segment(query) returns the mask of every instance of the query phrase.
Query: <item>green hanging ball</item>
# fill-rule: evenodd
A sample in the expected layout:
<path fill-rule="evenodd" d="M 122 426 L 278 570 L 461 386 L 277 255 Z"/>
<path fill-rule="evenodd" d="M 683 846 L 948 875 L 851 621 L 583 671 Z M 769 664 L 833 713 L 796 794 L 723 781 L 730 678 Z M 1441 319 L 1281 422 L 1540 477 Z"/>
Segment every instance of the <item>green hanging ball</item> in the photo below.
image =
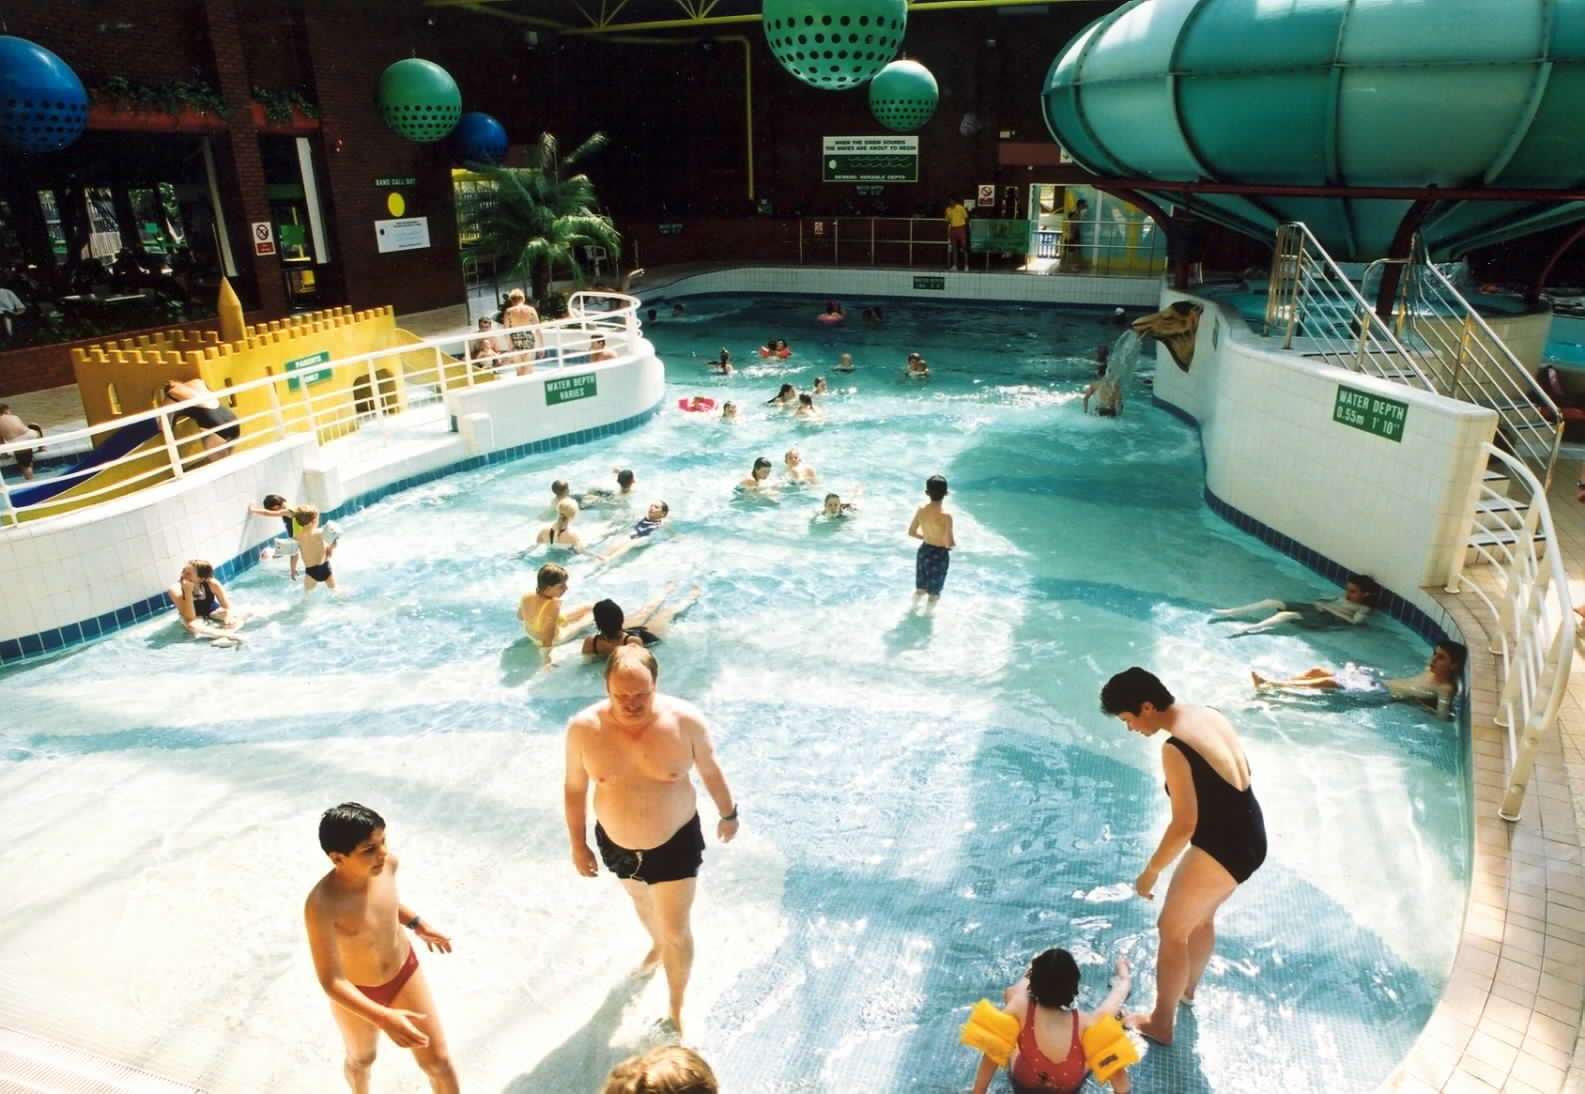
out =
<path fill-rule="evenodd" d="M 378 87 L 378 101 L 387 125 L 402 137 L 421 143 L 434 142 L 446 137 L 456 125 L 461 115 L 461 93 L 453 77 L 441 66 L 423 59 L 410 58 L 393 63 L 381 75 Z"/>
<path fill-rule="evenodd" d="M 768 44 L 781 65 L 798 79 L 820 90 L 843 90 L 855 88 L 873 77 L 898 51 L 907 23 L 907 0 L 763 0 L 762 26 Z"/>
<path fill-rule="evenodd" d="M 869 86 L 869 104 L 872 115 L 882 126 L 895 131 L 906 132 L 918 129 L 935 113 L 939 100 L 939 89 L 935 77 L 922 65 L 912 60 L 898 60 L 887 65 L 874 77 Z"/>

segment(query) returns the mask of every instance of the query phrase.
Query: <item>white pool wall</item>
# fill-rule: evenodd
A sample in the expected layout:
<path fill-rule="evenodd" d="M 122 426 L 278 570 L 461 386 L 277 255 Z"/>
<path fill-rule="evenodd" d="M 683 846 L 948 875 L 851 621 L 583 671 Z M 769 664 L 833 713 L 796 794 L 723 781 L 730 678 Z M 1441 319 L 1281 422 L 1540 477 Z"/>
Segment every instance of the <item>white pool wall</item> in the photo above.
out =
<path fill-rule="evenodd" d="M 1186 298 L 1204 307 L 1191 370 L 1181 371 L 1162 345 L 1157 348 L 1155 397 L 1199 421 L 1205 458 L 1207 490 L 1222 501 L 1348 569 L 1367 573 L 1436 619 L 1443 613 L 1422 587 L 1443 585 L 1453 558 L 1465 549 L 1475 472 L 1486 463 L 1480 446 L 1493 440 L 1496 412 L 1335 367 L 1280 349 L 1280 343 L 1251 332 L 1241 316 L 1218 302 L 1163 288 L 1161 306 Z M 1401 443 L 1332 421 L 1340 384 L 1408 404 Z"/>
<path fill-rule="evenodd" d="M 646 301 L 721 293 L 825 295 L 849 305 L 855 297 L 903 298 L 947 302 L 970 301 L 1106 306 L 1153 307 L 1163 284 L 1159 276 L 1111 277 L 1069 275 L 1045 276 L 1016 273 L 964 272 L 911 269 L 746 266 L 691 275 L 652 290 L 638 286 Z"/>

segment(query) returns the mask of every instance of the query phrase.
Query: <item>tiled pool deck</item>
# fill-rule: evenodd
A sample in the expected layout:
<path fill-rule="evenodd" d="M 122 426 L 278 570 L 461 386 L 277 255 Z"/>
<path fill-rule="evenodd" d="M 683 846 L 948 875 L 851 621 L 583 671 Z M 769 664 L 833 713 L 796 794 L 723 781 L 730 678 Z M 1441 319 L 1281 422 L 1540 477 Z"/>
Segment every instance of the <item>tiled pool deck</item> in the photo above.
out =
<path fill-rule="evenodd" d="M 1585 827 L 1585 664 L 1576 650 L 1569 688 L 1557 726 L 1542 742 L 1519 823 L 1509 824 L 1495 815 L 1506 786 L 1505 731 L 1493 723 L 1500 679 L 1496 657 L 1486 651 L 1485 608 L 1473 594 L 1437 596 L 1466 637 L 1471 650 L 1471 728 L 1474 757 L 1475 850 L 1471 898 L 1451 982 L 1420 1039 L 1386 1089 L 1404 1094 L 1511 1092 L 1515 1094 L 1585 1094 L 1585 1044 L 1580 1028 L 1585 992 Z M 1574 500 L 1575 467 L 1562 465 L 1548 497 L 1576 604 L 1583 601 L 1581 577 L 1585 575 L 1585 506 Z M 1472 567 L 1466 577 L 1482 581 L 1482 570 Z"/>

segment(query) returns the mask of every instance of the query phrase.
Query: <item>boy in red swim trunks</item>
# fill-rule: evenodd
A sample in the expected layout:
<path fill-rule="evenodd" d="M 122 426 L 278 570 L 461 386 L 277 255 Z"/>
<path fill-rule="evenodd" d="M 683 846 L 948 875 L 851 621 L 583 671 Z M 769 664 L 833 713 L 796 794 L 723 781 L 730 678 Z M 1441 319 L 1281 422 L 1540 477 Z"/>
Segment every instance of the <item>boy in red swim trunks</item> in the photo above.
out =
<path fill-rule="evenodd" d="M 435 1005 L 415 950 L 403 927 L 435 951 L 450 953 L 451 941 L 398 901 L 396 881 L 398 860 L 385 843 L 385 823 L 377 812 L 349 801 L 324 812 L 318 837 L 333 866 L 309 894 L 303 912 L 317 979 L 332 1002 L 332 1010 L 346 1047 L 344 1074 L 354 1094 L 367 1094 L 379 1036 L 382 1031 L 401 1047 L 410 1048 L 436 1094 L 455 1094 L 459 1088 Z"/>

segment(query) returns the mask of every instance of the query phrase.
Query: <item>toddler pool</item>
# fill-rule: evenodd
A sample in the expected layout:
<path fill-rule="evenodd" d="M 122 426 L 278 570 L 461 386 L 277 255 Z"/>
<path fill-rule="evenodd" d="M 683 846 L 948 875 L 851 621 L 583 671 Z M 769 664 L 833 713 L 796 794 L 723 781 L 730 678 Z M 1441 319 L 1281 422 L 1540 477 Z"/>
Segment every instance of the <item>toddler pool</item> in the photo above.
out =
<path fill-rule="evenodd" d="M 691 298 L 686 315 L 646 325 L 669 370 L 664 413 L 627 436 L 448 478 L 394 497 L 343 521 L 338 598 L 303 599 L 275 561 L 234 582 L 232 599 L 252 617 L 240 651 L 187 642 L 170 616 L 0 676 L 10 715 L 0 737 L 0 1022 L 94 1048 L 215 1091 L 338 1090 L 340 1046 L 302 942 L 301 900 L 325 866 L 313 833 L 324 806 L 356 798 L 387 816 L 406 903 L 455 939 L 456 953 L 423 957 L 466 1086 L 519 1093 L 593 1090 L 611 1062 L 656 1038 L 664 986 L 625 978 L 647 946 L 619 885 L 574 874 L 561 815 L 562 724 L 602 692 L 596 667 L 537 668 L 513 614 L 542 556 L 523 554 L 548 518 L 549 481 L 606 487 L 616 465 L 638 471 L 638 502 L 667 500 L 673 533 L 594 578 L 574 559 L 569 603 L 612 596 L 631 611 L 671 581 L 704 593 L 658 649 L 662 687 L 704 708 L 745 823 L 736 843 L 708 846 L 695 917 L 698 958 L 689 998 L 690 1035 L 733 1093 L 967 1090 L 976 1061 L 956 1033 L 975 999 L 998 995 L 1039 948 L 1065 944 L 1085 968 L 1084 1000 L 1098 1000 L 1115 954 L 1135 961 L 1134 1007 L 1151 1000 L 1154 908 L 1129 889 L 1167 819 L 1158 750 L 1097 710 L 1100 683 L 1131 663 L 1154 668 L 1183 700 L 1219 705 L 1243 733 L 1271 837 L 1268 863 L 1223 911 L 1217 956 L 1171 1050 L 1152 1049 L 1135 1075 L 1140 1091 L 1372 1091 L 1408 1049 L 1442 990 L 1456 945 L 1470 869 L 1469 790 L 1459 730 L 1405 706 L 1367 710 L 1255 699 L 1247 667 L 1289 672 L 1351 659 L 1407 674 L 1425 663 L 1425 643 L 1398 624 L 1232 639 L 1208 610 L 1261 598 L 1330 596 L 1326 583 L 1208 512 L 1196 433 L 1136 391 L 1119 421 L 1080 416 L 1092 351 L 1117 333 L 1102 313 L 887 302 L 884 325 L 818 325 L 821 300 Z M 910 616 L 914 545 L 903 534 L 929 474 L 948 476 L 959 544 L 936 616 Z M 797 447 L 820 481 L 769 503 L 733 500 L 755 457 Z M 800 425 L 762 405 L 783 381 L 808 387 L 821 374 L 836 388 L 820 425 Z M 376 1068 L 376 1090 L 427 1090 L 413 1064 L 388 1043 Z M 736 425 L 675 409 L 694 393 L 740 404 Z M 828 489 L 861 506 L 839 526 L 810 520 Z M 724 344 L 744 371 L 727 381 L 703 368 Z M 770 337 L 788 338 L 794 357 L 762 363 L 752 350 Z M 929 358 L 927 385 L 900 378 L 905 352 Z M 640 514 L 588 512 L 574 527 L 629 522 Z M 858 362 L 851 376 L 831 370 L 844 350 Z"/>

